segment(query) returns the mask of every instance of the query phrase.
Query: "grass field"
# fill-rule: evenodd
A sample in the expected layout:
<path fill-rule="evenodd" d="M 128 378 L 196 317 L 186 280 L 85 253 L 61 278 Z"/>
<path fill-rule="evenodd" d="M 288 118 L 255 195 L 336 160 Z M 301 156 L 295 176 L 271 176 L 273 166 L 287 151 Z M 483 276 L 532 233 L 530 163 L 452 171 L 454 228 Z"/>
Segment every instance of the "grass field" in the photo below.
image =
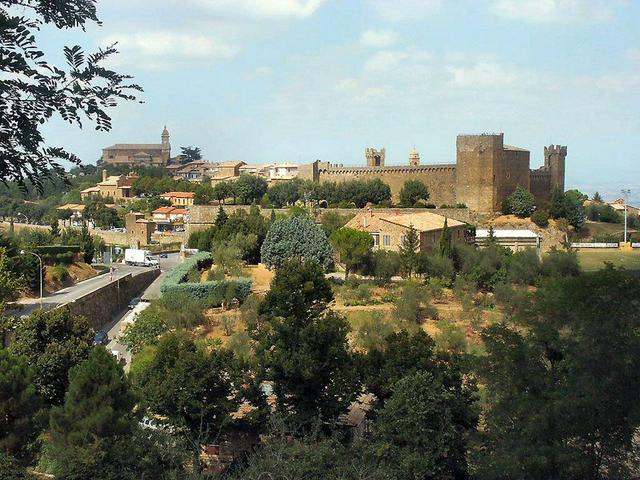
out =
<path fill-rule="evenodd" d="M 632 252 L 623 252 L 615 249 L 591 250 L 586 249 L 578 251 L 578 259 L 584 271 L 594 271 L 603 268 L 605 262 L 609 262 L 616 266 L 622 266 L 630 270 L 636 270 L 640 271 L 640 251 L 636 250 Z"/>

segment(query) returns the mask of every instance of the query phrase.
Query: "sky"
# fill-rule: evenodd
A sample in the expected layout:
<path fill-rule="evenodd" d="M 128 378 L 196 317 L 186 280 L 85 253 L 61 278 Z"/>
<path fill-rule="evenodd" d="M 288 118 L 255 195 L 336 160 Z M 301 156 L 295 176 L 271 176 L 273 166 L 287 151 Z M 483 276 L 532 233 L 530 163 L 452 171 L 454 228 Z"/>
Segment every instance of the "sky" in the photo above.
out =
<path fill-rule="evenodd" d="M 112 111 L 113 129 L 106 133 L 71 127 L 56 119 L 45 126 L 47 140 L 77 153 L 85 163 L 96 163 L 103 147 L 116 143 L 158 143 L 165 123 L 171 134 L 172 154 L 179 153 L 179 146 L 199 146 L 208 161 L 242 160 L 248 163 L 328 161 L 348 165 L 363 165 L 365 147 L 387 148 L 387 164 L 407 164 L 410 150 L 416 146 L 424 163 L 455 163 L 455 143 L 457 134 L 504 132 L 505 143 L 530 149 L 532 169 L 543 163 L 543 147 L 552 143 L 567 145 L 567 188 L 579 188 L 588 194 L 599 190 L 606 199 L 619 197 L 620 188 L 632 189 L 631 199 L 640 204 L 640 22 L 640 0 L 104 0 L 97 2 L 101 26 L 91 25 L 85 31 L 44 29 L 38 36 L 50 57 L 60 62 L 62 45 L 79 44 L 90 51 L 116 42 L 120 53 L 108 65 L 132 76 L 144 89 L 140 103 L 121 103 Z"/>

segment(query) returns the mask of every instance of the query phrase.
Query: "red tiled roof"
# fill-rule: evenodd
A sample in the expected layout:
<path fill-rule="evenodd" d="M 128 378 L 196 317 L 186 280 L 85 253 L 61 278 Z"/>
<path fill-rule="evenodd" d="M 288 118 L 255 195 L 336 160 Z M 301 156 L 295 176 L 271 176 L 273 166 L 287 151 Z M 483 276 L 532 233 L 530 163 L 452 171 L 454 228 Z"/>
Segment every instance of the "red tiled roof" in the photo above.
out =
<path fill-rule="evenodd" d="M 159 207 L 152 212 L 155 213 L 170 213 L 174 211 L 176 209 L 173 207 Z"/>

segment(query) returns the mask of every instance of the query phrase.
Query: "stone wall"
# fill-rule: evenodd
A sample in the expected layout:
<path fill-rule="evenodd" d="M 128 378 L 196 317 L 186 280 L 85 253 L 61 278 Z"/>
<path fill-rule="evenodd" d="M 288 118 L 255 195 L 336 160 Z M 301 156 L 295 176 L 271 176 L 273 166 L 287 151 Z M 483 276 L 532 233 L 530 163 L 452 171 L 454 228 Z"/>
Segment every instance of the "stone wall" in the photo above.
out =
<path fill-rule="evenodd" d="M 530 176 L 530 190 L 534 197 L 535 201 L 538 206 L 545 202 L 550 197 L 551 189 L 551 173 L 542 169 L 538 170 L 532 170 Z"/>
<path fill-rule="evenodd" d="M 133 276 L 129 274 L 79 298 L 66 305 L 74 315 L 81 315 L 86 317 L 93 328 L 97 330 L 113 320 L 116 316 L 126 309 L 131 299 L 141 294 L 160 274 L 160 269 L 152 269 Z"/>
<path fill-rule="evenodd" d="M 457 201 L 466 204 L 470 209 L 480 212 L 491 212 L 499 210 L 500 206 L 497 201 L 497 191 L 495 182 L 502 161 L 503 145 L 503 135 L 490 135 L 458 135 L 457 140 L 457 172 L 455 188 Z"/>
<path fill-rule="evenodd" d="M 455 190 L 452 186 L 456 183 L 456 165 L 452 164 L 437 165 L 372 167 L 332 167 L 319 169 L 318 176 L 320 183 L 334 182 L 338 183 L 351 180 L 368 180 L 379 178 L 390 186 L 393 200 L 397 202 L 399 198 L 399 193 L 407 180 L 413 179 L 422 181 L 428 187 L 430 194 L 429 202 L 438 205 L 456 203 Z"/>
<path fill-rule="evenodd" d="M 528 190 L 530 187 L 530 152 L 525 150 L 514 150 L 506 149 L 503 152 L 498 174 L 496 176 L 496 189 L 497 201 L 501 208 L 503 200 L 507 198 L 519 186 Z"/>

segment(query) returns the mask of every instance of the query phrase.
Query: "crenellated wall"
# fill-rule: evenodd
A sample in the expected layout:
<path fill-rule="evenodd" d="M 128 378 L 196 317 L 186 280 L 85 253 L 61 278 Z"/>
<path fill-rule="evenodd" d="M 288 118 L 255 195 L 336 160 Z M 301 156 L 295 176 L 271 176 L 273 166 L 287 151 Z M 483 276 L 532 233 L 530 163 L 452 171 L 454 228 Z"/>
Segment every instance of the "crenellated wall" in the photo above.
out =
<path fill-rule="evenodd" d="M 456 164 L 404 166 L 370 167 L 347 167 L 329 166 L 325 164 L 318 171 L 319 183 L 334 182 L 338 183 L 351 180 L 368 180 L 379 178 L 390 186 L 393 200 L 398 201 L 400 191 L 407 180 L 412 179 L 420 180 L 428 187 L 430 194 L 429 202 L 438 205 L 456 203 L 455 190 L 450 187 L 456 183 Z"/>

